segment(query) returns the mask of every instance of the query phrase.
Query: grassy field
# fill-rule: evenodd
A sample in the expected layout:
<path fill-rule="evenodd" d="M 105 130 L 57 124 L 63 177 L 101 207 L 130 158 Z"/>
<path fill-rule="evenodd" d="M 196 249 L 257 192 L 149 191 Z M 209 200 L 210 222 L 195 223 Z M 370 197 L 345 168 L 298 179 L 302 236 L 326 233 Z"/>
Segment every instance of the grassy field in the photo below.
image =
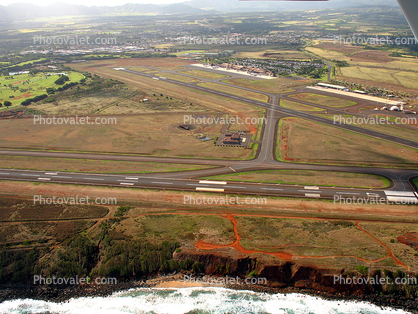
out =
<path fill-rule="evenodd" d="M 230 77 L 227 75 L 225 75 L 217 73 L 213 73 L 208 71 L 198 70 L 188 70 L 186 71 L 181 71 L 181 73 L 182 73 L 198 77 L 202 78 L 211 79 L 220 79 Z"/>
<path fill-rule="evenodd" d="M 95 87 L 92 89 L 82 85 L 80 89 L 69 90 L 53 96 L 53 102 L 31 104 L 30 108 L 37 110 L 45 114 L 58 116 L 79 115 L 106 115 L 135 114 L 165 112 L 208 112 L 207 108 L 185 102 L 180 99 L 146 89 L 139 90 L 127 85 L 117 84 L 107 87 L 104 83 L 102 88 Z M 148 99 L 144 103 L 142 99 Z"/>
<path fill-rule="evenodd" d="M 257 182 L 298 185 L 314 185 L 344 187 L 373 188 L 386 188 L 390 186 L 390 182 L 385 178 L 374 175 L 369 175 L 349 173 L 328 172 L 318 171 L 285 170 L 284 170 L 267 170 L 263 171 L 259 171 L 243 172 L 225 175 L 214 176 L 209 178 L 231 181 Z"/>
<path fill-rule="evenodd" d="M 173 79 L 174 80 L 188 83 L 199 82 L 200 80 L 196 78 L 193 78 L 181 75 L 174 74 L 170 73 L 156 72 L 155 74 L 156 76 L 165 77 L 169 79 Z"/>
<path fill-rule="evenodd" d="M 79 159 L 59 158 L 30 157 L 12 156 L 0 156 L 0 162 L 3 168 L 40 170 L 78 172 L 101 173 L 148 173 L 165 172 L 182 171 L 213 168 L 211 166 L 168 163 L 139 162 L 100 160 Z"/>
<path fill-rule="evenodd" d="M 280 50 L 270 49 L 270 50 L 250 52 L 246 52 L 244 51 L 239 53 L 238 56 L 240 58 L 252 58 L 267 59 L 265 58 L 274 59 L 295 60 L 295 59 L 300 60 L 310 60 L 311 56 L 308 55 L 296 50 Z"/>
<path fill-rule="evenodd" d="M 413 181 L 416 187 L 418 188 L 418 178 L 415 178 Z"/>
<path fill-rule="evenodd" d="M 159 156 L 180 157 L 221 158 L 246 159 L 252 154 L 250 149 L 223 147 L 214 146 L 214 141 L 202 142 L 195 137 L 199 134 L 205 134 L 215 140 L 222 128 L 222 124 L 200 125 L 193 131 L 180 130 L 178 126 L 185 123 L 185 114 L 156 114 L 136 116 L 120 116 L 106 124 L 55 125 L 51 124 L 33 124 L 31 119 L 8 120 L 0 124 L 0 138 L 1 146 L 5 148 L 36 149 L 66 151 L 95 152 L 105 152 L 123 154 L 133 154 Z M 258 125 L 254 125 L 255 130 Z M 241 116 L 245 118 L 246 114 Z"/>
<path fill-rule="evenodd" d="M 206 88 L 227 93 L 234 95 L 239 95 L 246 98 L 253 99 L 259 101 L 268 102 L 268 96 L 254 92 L 249 91 L 236 88 L 223 85 L 214 83 L 198 83 L 198 85 Z"/>
<path fill-rule="evenodd" d="M 401 85 L 405 87 L 414 89 L 418 89 L 418 74 L 414 72 L 401 71 L 397 70 L 390 69 L 376 68 L 363 67 L 359 66 L 354 66 L 352 67 L 345 67 L 340 69 L 341 74 L 345 77 L 371 81 L 396 85 Z"/>
<path fill-rule="evenodd" d="M 242 238 L 241 243 L 245 248 L 254 250 L 260 249 L 272 252 L 280 250 L 296 256 L 355 256 L 371 260 L 380 258 L 386 256 L 386 250 L 378 243 L 356 227 L 354 223 L 341 221 L 311 221 L 291 219 L 282 219 L 247 217 L 238 217 L 238 230 Z"/>
<path fill-rule="evenodd" d="M 350 61 L 350 59 L 342 53 L 340 52 L 328 50 L 323 49 L 314 47 L 307 47 L 306 49 L 307 51 L 326 59 L 331 60 Z"/>
<path fill-rule="evenodd" d="M 281 119 L 278 133 L 277 158 L 284 161 L 301 162 L 311 162 L 333 164 L 354 164 L 361 165 L 398 166 L 418 167 L 418 157 L 415 150 L 402 146 L 332 127 L 296 118 Z"/>
<path fill-rule="evenodd" d="M 376 124 L 376 125 L 369 123 L 364 123 L 362 124 L 354 124 L 354 125 L 368 129 L 373 130 L 384 133 L 391 134 L 391 135 L 416 141 L 418 136 L 418 129 L 416 130 L 409 128 L 404 127 L 403 125 L 391 124 Z M 382 118 L 386 120 L 387 116 L 383 115 L 371 115 L 369 119 L 375 119 L 377 120 Z M 334 115 L 328 114 L 322 114 L 316 114 L 322 117 L 334 120 Z M 354 117 L 350 115 L 341 115 L 342 118 L 348 119 L 352 119 Z M 389 123 L 395 123 L 395 117 L 389 117 L 388 119 Z M 409 124 L 409 126 L 418 126 L 415 124 Z M 405 118 L 410 118 L 409 116 Z M 338 124 L 338 122 L 335 123 Z"/>
<path fill-rule="evenodd" d="M 172 241 L 177 241 L 185 245 L 189 245 L 194 242 L 197 236 L 204 241 L 210 243 L 231 243 L 234 239 L 233 227 L 230 221 L 225 218 L 215 216 L 211 217 L 205 216 L 195 216 L 177 215 L 150 215 L 132 219 L 124 219 L 117 227 L 114 231 L 126 236 L 133 236 L 139 240 L 146 240 L 155 243 L 160 243 L 165 240 Z M 129 215 L 135 216 L 137 214 L 142 213 L 142 209 L 131 209 Z"/>
<path fill-rule="evenodd" d="M 168 83 L 163 80 L 159 81 L 120 71 L 116 71 L 111 68 L 118 67 L 147 66 L 163 66 L 171 63 L 175 65 L 188 64 L 181 60 L 174 60 L 171 58 L 165 58 L 162 60 L 158 59 L 120 59 L 72 64 L 70 65 L 82 71 L 87 71 L 105 77 L 111 78 L 125 83 L 139 90 L 149 90 L 164 94 L 174 98 L 181 99 L 187 103 L 193 103 L 193 107 L 197 105 L 224 112 L 235 113 L 242 113 L 260 111 L 252 106 L 222 97 L 200 92 L 176 85 Z"/>
<path fill-rule="evenodd" d="M 311 93 L 302 93 L 300 94 L 290 95 L 289 97 L 309 102 L 316 104 L 333 108 L 337 108 L 348 107 L 352 106 L 357 105 L 357 103 L 353 101 L 349 101 L 344 99 L 328 96 L 315 94 Z"/>
<path fill-rule="evenodd" d="M 18 105 L 28 98 L 32 98 L 38 95 L 46 94 L 46 89 L 50 87 L 60 87 L 53 83 L 58 79 L 58 75 L 45 76 L 43 73 L 39 73 L 34 76 L 30 76 L 29 74 L 25 74 L 17 75 L 13 76 L 13 79 L 8 79 L 4 76 L 0 76 L 0 102 L 2 103 L 7 100 L 11 102 L 13 106 Z M 71 79 L 66 83 L 71 82 L 77 82 L 85 76 L 77 72 L 69 72 L 67 76 Z M 14 91 L 8 86 L 11 85 L 19 90 Z M 2 108 L 5 109 L 4 105 Z"/>
<path fill-rule="evenodd" d="M 284 93 L 294 91 L 291 87 L 302 86 L 301 82 L 294 80 L 282 78 L 278 78 L 273 79 L 269 80 L 261 80 L 239 79 L 235 79 L 225 80 L 222 82 L 231 84 L 242 87 L 249 88 L 266 92 L 271 93 Z"/>
<path fill-rule="evenodd" d="M 290 101 L 286 99 L 281 99 L 280 102 L 280 106 L 282 107 L 291 109 L 299 111 L 324 111 L 323 109 L 307 105 L 301 104 L 296 102 Z"/>

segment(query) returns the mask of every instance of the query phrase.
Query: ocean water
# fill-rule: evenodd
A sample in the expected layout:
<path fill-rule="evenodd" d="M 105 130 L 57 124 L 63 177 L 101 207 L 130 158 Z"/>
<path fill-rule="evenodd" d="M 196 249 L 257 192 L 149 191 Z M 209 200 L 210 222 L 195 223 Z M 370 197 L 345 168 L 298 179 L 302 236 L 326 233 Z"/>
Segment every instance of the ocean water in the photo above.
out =
<path fill-rule="evenodd" d="M 0 313 L 53 313 L 90 314 L 99 313 L 103 314 L 128 313 L 137 313 L 180 314 L 187 313 L 192 314 L 223 313 L 234 314 L 238 313 L 281 314 L 384 314 L 394 313 L 401 314 L 409 312 L 387 308 L 383 308 L 364 302 L 330 301 L 317 297 L 300 294 L 268 294 L 249 291 L 240 291 L 223 288 L 211 288 L 149 289 L 141 288 L 116 293 L 107 297 L 86 297 L 71 299 L 66 302 L 58 303 L 27 299 L 12 300 L 0 303 Z"/>

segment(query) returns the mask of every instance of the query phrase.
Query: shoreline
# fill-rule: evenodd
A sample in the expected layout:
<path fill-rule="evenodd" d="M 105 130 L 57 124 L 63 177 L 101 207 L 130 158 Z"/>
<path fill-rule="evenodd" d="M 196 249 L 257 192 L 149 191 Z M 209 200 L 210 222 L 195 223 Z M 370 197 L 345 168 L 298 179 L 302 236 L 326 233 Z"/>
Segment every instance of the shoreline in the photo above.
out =
<path fill-rule="evenodd" d="M 182 279 L 186 274 L 175 274 L 177 275 L 160 276 L 144 280 L 139 280 L 121 281 L 113 285 L 69 286 L 57 287 L 26 285 L 0 285 L 0 303 L 8 301 L 28 299 L 57 303 L 62 303 L 72 299 L 94 297 L 107 297 L 116 293 L 122 293 L 129 290 L 141 288 L 156 289 L 210 288 L 227 288 L 225 289 L 252 291 L 257 293 L 278 294 L 301 294 L 320 298 L 330 301 L 367 302 L 377 306 L 403 310 L 412 313 L 418 313 L 418 300 L 411 299 L 398 295 L 381 295 L 377 294 L 357 295 L 346 293 L 332 293 L 308 289 L 298 288 L 290 286 L 278 287 L 245 284 L 239 285 L 206 284 L 186 282 Z M 218 276 L 195 276 L 195 278 L 210 278 L 218 280 L 226 277 Z"/>

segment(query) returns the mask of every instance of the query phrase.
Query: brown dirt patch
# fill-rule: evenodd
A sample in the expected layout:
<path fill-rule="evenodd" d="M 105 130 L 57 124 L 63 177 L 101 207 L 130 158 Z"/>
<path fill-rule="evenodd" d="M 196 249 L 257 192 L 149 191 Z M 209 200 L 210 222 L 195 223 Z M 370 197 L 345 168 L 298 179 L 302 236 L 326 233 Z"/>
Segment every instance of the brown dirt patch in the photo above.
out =
<path fill-rule="evenodd" d="M 418 233 L 414 232 L 410 232 L 408 233 L 398 237 L 397 239 L 399 242 L 415 248 L 418 249 Z"/>

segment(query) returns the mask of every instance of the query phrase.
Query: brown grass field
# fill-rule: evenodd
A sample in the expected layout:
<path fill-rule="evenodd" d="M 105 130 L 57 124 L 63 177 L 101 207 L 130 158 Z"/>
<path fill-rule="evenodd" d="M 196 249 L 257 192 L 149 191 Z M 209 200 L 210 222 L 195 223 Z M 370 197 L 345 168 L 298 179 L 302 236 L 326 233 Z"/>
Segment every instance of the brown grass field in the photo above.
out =
<path fill-rule="evenodd" d="M 291 109 L 299 111 L 314 111 L 312 112 L 319 111 L 324 111 L 323 109 L 307 105 L 301 104 L 296 102 L 290 101 L 286 99 L 281 99 L 280 102 L 280 106 Z"/>
<path fill-rule="evenodd" d="M 32 119 L 9 120 L 0 125 L 1 132 L 0 136 L 1 146 L 5 148 L 33 149 L 67 151 L 94 152 L 125 154 L 152 155 L 152 156 L 218 158 L 248 159 L 252 153 L 250 149 L 235 148 L 214 146 L 214 141 L 219 134 L 223 125 L 219 124 L 205 125 L 198 125 L 198 128 L 192 131 L 179 130 L 178 125 L 185 123 L 185 118 L 190 114 L 156 114 L 158 115 L 116 116 L 117 124 L 64 125 L 42 124 L 33 124 Z M 213 141 L 202 142 L 196 138 L 196 134 L 205 134 L 213 138 Z M 245 119 L 247 115 L 243 114 L 239 116 Z M 256 133 L 257 124 L 252 127 Z"/>
<path fill-rule="evenodd" d="M 344 99 L 328 96 L 310 93 L 299 93 L 301 94 L 290 95 L 289 97 L 309 102 L 316 104 L 333 108 L 349 107 L 352 106 L 357 105 L 357 103 L 353 101 L 349 101 Z"/>
<path fill-rule="evenodd" d="M 237 79 L 223 80 L 223 82 L 231 84 L 242 87 L 249 88 L 262 91 L 269 93 L 284 93 L 294 91 L 291 87 L 294 87 L 306 85 L 308 81 L 303 82 L 284 78 L 279 77 L 269 80 L 259 80 L 241 79 Z"/>
<path fill-rule="evenodd" d="M 281 119 L 278 137 L 278 147 L 277 157 L 282 160 L 296 162 L 312 162 L 323 163 L 352 164 L 390 166 L 399 166 L 418 167 L 418 155 L 416 150 L 343 130 L 296 118 Z"/>
<path fill-rule="evenodd" d="M 198 77 L 202 78 L 211 79 L 218 79 L 230 77 L 228 75 L 224 75 L 222 74 L 216 73 L 200 70 L 187 70 L 185 71 L 181 71 L 181 73 L 182 73 Z"/>
<path fill-rule="evenodd" d="M 198 85 L 206 88 L 227 93 L 234 95 L 239 95 L 243 97 L 260 101 L 267 102 L 268 100 L 268 96 L 254 92 L 249 91 L 223 85 L 214 83 L 198 83 Z"/>

